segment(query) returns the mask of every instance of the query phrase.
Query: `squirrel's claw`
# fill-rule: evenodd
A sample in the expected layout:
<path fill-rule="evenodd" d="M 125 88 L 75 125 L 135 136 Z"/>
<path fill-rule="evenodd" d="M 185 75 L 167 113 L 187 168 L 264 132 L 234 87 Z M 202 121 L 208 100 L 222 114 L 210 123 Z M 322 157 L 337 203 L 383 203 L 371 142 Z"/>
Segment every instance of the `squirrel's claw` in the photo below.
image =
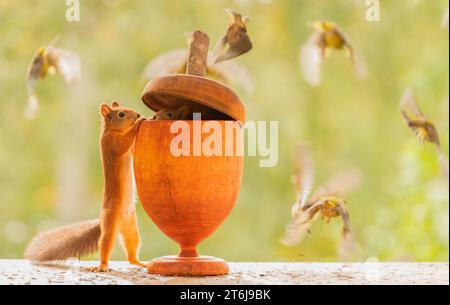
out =
<path fill-rule="evenodd" d="M 108 268 L 108 265 L 105 265 L 101 264 L 100 266 L 96 267 L 88 268 L 88 271 L 91 272 L 97 273 L 110 272 L 111 270 L 112 269 Z"/>
<path fill-rule="evenodd" d="M 147 267 L 147 265 L 143 263 L 138 260 L 133 260 L 128 262 L 130 263 L 130 264 L 141 267 Z"/>

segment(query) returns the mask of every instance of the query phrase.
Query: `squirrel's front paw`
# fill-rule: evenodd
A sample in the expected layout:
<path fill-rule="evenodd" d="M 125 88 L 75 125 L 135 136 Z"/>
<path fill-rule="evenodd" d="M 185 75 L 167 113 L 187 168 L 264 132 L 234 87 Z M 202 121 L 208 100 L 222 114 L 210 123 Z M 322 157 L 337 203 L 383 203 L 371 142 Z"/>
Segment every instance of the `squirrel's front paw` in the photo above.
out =
<path fill-rule="evenodd" d="M 88 271 L 93 272 L 99 273 L 102 272 L 109 272 L 112 270 L 108 268 L 108 265 L 102 264 L 100 266 L 91 268 L 88 268 Z"/>

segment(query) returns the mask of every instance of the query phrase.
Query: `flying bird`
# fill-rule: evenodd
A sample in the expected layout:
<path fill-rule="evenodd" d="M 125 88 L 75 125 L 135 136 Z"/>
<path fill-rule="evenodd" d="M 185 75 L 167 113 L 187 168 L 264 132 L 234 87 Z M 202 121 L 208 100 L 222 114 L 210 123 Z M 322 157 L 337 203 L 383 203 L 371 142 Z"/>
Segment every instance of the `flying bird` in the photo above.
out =
<path fill-rule="evenodd" d="M 401 113 L 407 124 L 411 128 L 418 138 L 421 143 L 429 142 L 435 145 L 440 151 L 441 145 L 439 135 L 437 130 L 434 124 L 424 116 L 424 115 L 417 103 L 412 89 L 408 87 L 405 91 L 401 100 Z"/>
<path fill-rule="evenodd" d="M 25 115 L 29 118 L 34 117 L 38 107 L 38 100 L 35 91 L 37 81 L 45 78 L 49 74 L 53 75 L 57 73 L 61 75 L 67 84 L 73 84 L 81 79 L 81 66 L 79 57 L 76 53 L 64 49 L 56 48 L 54 46 L 56 39 L 47 45 L 39 48 L 34 54 L 28 69 L 27 76 L 27 86 L 29 97 L 27 106 L 25 110 Z"/>
<path fill-rule="evenodd" d="M 305 145 L 301 145 L 298 151 L 296 164 L 295 168 L 296 172 L 293 177 L 293 182 L 296 193 L 296 201 L 292 208 L 292 220 L 286 227 L 286 231 L 284 235 L 280 240 L 285 246 L 292 246 L 300 243 L 306 234 L 310 233 L 310 228 L 315 221 L 321 216 L 326 223 L 330 222 L 332 218 L 341 217 L 343 222 L 342 237 L 342 244 L 351 245 L 350 217 L 346 206 L 346 202 L 343 198 L 346 194 L 353 190 L 360 185 L 362 178 L 361 172 L 357 169 L 350 169 L 339 172 L 328 180 L 324 185 L 318 188 L 314 194 L 310 196 L 313 187 L 314 179 L 314 169 L 311 152 L 309 146 Z"/>
<path fill-rule="evenodd" d="M 227 9 L 226 11 L 231 15 L 232 19 L 225 35 L 219 41 L 211 54 L 208 54 L 207 67 L 207 76 L 223 82 L 227 84 L 232 83 L 240 86 L 249 93 L 253 92 L 255 87 L 254 82 L 248 70 L 230 59 L 232 59 L 251 50 L 252 44 L 246 28 L 246 23 L 251 19 L 247 16 L 242 17 L 239 13 Z M 143 74 L 144 78 L 150 80 L 159 76 L 174 74 L 183 74 L 186 72 L 188 56 L 188 50 L 184 49 L 174 49 L 158 56 L 149 62 L 146 67 Z M 190 37 L 187 37 L 189 44 Z"/>
<path fill-rule="evenodd" d="M 400 110 L 401 108 L 401 113 L 407 125 L 414 133 L 417 137 L 420 143 L 423 144 L 426 142 L 433 144 L 437 149 L 438 155 L 438 159 L 443 175 L 448 178 L 449 170 L 448 160 L 443 151 L 438 131 L 434 123 L 425 117 L 417 102 L 413 91 L 411 88 L 407 88 L 402 96 Z"/>
<path fill-rule="evenodd" d="M 300 54 L 300 64 L 303 75 L 306 81 L 313 86 L 318 86 L 321 82 L 321 71 L 322 63 L 329 57 L 331 49 L 338 50 L 345 50 L 350 58 L 356 74 L 359 79 L 366 79 L 368 75 L 366 63 L 362 56 L 355 52 L 353 47 L 340 29 L 333 23 L 325 21 L 318 21 L 313 23 L 314 32 L 310 36 L 305 44 L 301 47 Z"/>
<path fill-rule="evenodd" d="M 246 16 L 243 17 L 241 14 L 234 11 L 230 9 L 226 9 L 226 12 L 230 15 L 231 19 L 226 32 L 224 36 L 220 39 L 213 50 L 213 54 L 211 58 L 211 62 L 213 65 L 217 63 L 231 59 L 239 56 L 248 52 L 252 49 L 252 42 L 249 35 L 247 31 L 247 24 L 250 20 L 250 17 Z"/>

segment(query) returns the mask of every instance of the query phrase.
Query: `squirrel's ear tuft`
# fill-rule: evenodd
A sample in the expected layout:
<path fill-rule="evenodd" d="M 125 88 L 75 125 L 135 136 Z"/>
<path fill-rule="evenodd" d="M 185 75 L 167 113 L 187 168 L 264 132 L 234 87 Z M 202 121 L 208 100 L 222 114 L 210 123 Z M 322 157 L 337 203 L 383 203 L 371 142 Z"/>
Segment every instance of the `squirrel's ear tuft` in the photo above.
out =
<path fill-rule="evenodd" d="M 117 101 L 113 101 L 112 104 L 112 108 L 116 108 L 119 107 L 119 103 Z"/>
<path fill-rule="evenodd" d="M 113 110 L 106 104 L 102 104 L 100 107 L 100 111 L 102 116 L 105 118 L 109 116 L 111 111 Z"/>

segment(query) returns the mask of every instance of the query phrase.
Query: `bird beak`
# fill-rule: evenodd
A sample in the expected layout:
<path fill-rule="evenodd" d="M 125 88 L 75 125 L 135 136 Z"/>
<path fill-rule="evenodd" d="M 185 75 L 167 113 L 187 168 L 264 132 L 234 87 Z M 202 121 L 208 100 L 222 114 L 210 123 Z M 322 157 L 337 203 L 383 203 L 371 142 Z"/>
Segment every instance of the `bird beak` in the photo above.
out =
<path fill-rule="evenodd" d="M 323 30 L 323 22 L 321 21 L 315 21 L 311 23 L 310 22 L 309 26 L 317 30 Z"/>
<path fill-rule="evenodd" d="M 40 47 L 37 52 L 37 55 L 40 56 L 44 56 L 46 52 L 46 51 L 45 47 Z"/>

